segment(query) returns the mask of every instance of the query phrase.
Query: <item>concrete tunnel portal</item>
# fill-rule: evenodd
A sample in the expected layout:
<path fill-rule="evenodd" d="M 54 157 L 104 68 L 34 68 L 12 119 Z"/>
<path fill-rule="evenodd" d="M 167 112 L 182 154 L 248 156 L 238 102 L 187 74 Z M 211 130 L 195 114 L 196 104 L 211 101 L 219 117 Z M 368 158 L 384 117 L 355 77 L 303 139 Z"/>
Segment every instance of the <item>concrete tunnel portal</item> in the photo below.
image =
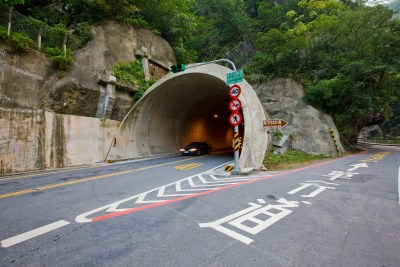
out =
<path fill-rule="evenodd" d="M 192 66 L 182 73 L 170 73 L 161 79 L 148 89 L 146 93 L 132 108 L 122 122 L 115 136 L 115 141 L 111 146 L 106 160 L 116 160 L 129 159 L 178 153 L 179 149 L 194 141 L 204 141 L 212 145 L 213 150 L 232 148 L 233 129 L 228 120 L 230 112 L 228 106 L 230 99 L 228 92 L 229 87 L 225 82 L 226 74 L 233 71 L 228 68 L 215 64 Z M 262 121 L 266 118 L 264 110 L 252 87 L 244 81 L 238 84 L 242 87 L 242 93 L 239 98 L 242 103 L 243 124 L 239 127 L 240 135 L 244 141 L 239 163 L 241 168 L 248 167 L 259 169 L 262 165 L 263 158 L 268 145 L 268 133 L 262 126 Z"/>

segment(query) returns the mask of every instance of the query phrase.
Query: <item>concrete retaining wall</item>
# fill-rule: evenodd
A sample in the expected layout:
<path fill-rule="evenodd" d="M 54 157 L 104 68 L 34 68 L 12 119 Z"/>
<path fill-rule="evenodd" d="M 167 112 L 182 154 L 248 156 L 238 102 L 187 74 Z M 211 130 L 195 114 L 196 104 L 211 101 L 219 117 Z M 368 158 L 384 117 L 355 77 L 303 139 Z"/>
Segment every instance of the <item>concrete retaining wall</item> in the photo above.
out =
<path fill-rule="evenodd" d="M 63 115 L 52 112 L 40 110 L 18 109 L 8 109 L 0 108 L 0 174 L 54 168 L 91 164 L 103 161 L 111 143 L 114 134 L 119 126 L 119 121 L 108 120 L 70 115 Z"/>

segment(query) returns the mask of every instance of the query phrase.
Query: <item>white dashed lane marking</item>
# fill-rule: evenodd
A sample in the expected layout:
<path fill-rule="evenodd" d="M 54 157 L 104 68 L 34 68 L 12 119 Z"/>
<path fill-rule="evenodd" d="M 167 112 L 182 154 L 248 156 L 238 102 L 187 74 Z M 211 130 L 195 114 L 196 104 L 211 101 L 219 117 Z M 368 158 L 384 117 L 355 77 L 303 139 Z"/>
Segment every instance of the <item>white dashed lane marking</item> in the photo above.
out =
<path fill-rule="evenodd" d="M 59 221 L 55 222 L 30 231 L 24 233 L 7 239 L 1 241 L 1 247 L 6 248 L 10 247 L 17 244 L 28 240 L 41 235 L 65 226 L 71 223 L 63 220 Z"/>

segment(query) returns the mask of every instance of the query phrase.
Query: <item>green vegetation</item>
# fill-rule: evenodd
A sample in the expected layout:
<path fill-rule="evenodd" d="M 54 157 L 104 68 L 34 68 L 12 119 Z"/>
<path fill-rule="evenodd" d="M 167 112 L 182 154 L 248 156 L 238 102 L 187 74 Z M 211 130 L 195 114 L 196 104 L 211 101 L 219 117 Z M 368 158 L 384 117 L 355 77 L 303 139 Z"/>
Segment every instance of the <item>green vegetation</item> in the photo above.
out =
<path fill-rule="evenodd" d="M 135 93 L 134 98 L 135 100 L 139 100 L 145 92 L 156 80 L 153 78 L 146 82 L 143 67 L 141 62 L 136 60 L 128 63 L 118 63 L 110 68 L 113 71 L 116 78 L 127 82 L 133 85 L 138 86 L 139 90 Z"/>
<path fill-rule="evenodd" d="M 24 33 L 20 32 L 12 32 L 9 36 L 6 28 L 0 26 L 0 40 L 4 45 L 5 43 L 10 50 L 10 51 L 15 52 L 25 52 L 29 50 L 30 48 L 34 48 L 35 47 L 35 43 L 29 37 L 29 36 Z"/>
<path fill-rule="evenodd" d="M 314 162 L 333 158 L 335 156 L 329 155 L 316 155 L 294 150 L 289 150 L 284 154 L 275 154 L 273 149 L 266 156 L 264 160 L 264 166 L 269 170 L 278 170 L 294 168 L 308 164 Z"/>
<path fill-rule="evenodd" d="M 400 96 L 400 29 L 399 12 L 389 8 L 399 7 L 399 0 L 394 1 L 388 6 L 365 6 L 363 0 L 352 1 L 342 0 L 173 0 L 165 1 L 151 0 L 0 0 L 0 11 L 4 17 L 12 13 L 10 6 L 29 19 L 15 18 L 17 28 L 19 23 L 33 41 L 41 30 L 48 47 L 59 47 L 66 42 L 72 50 L 82 47 L 92 37 L 91 26 L 109 20 L 150 29 L 167 40 L 174 49 L 178 62 L 186 63 L 204 61 L 220 58 L 228 58 L 234 61 L 238 68 L 245 69 L 246 79 L 254 83 L 262 82 L 275 77 L 289 77 L 303 84 L 306 101 L 333 116 L 340 133 L 342 141 L 347 148 L 354 148 L 357 141 L 357 136 L 362 127 L 385 123 L 388 133 L 398 135 L 399 106 L 397 100 Z M 69 57 L 54 59 L 55 64 L 63 69 L 68 67 Z M 20 37 L 15 40 L 23 48 L 26 40 Z M 0 29 L 0 39 L 4 42 L 3 29 Z"/>
<path fill-rule="evenodd" d="M 12 51 L 19 52 L 23 52 L 27 51 L 30 47 L 34 47 L 35 45 L 33 41 L 24 33 L 16 32 L 17 33 L 12 33 L 10 37 L 10 44 Z"/>
<path fill-rule="evenodd" d="M 194 61 L 196 53 L 193 51 L 188 51 L 184 43 L 191 38 L 197 26 L 198 17 L 190 10 L 192 1 L 180 0 L 170 0 L 166 1 L 152 0 L 39 0 L 25 0 L 25 4 L 18 7 L 18 11 L 27 16 L 31 16 L 38 20 L 45 22 L 48 26 L 52 27 L 58 24 L 64 24 L 68 30 L 75 30 L 78 35 L 85 40 L 85 36 L 90 38 L 87 30 L 85 33 L 79 32 L 83 25 L 91 25 L 100 23 L 109 20 L 114 20 L 121 23 L 149 29 L 165 38 L 172 46 L 180 62 Z"/>
<path fill-rule="evenodd" d="M 397 102 L 393 102 L 391 108 L 392 106 L 392 110 L 391 119 L 386 121 L 381 125 L 381 130 L 382 128 L 384 137 L 390 138 L 395 137 L 400 137 L 400 97 Z"/>
<path fill-rule="evenodd" d="M 65 54 L 61 49 L 57 48 L 54 48 L 48 47 L 44 49 L 44 52 L 50 55 L 50 58 L 52 63 L 54 67 L 60 71 L 66 71 L 70 69 L 73 66 L 74 60 L 72 56 L 72 51 L 71 49 L 67 49 Z"/>
<path fill-rule="evenodd" d="M 273 131 L 274 138 L 277 140 L 281 140 L 284 135 L 278 128 L 277 130 Z"/>

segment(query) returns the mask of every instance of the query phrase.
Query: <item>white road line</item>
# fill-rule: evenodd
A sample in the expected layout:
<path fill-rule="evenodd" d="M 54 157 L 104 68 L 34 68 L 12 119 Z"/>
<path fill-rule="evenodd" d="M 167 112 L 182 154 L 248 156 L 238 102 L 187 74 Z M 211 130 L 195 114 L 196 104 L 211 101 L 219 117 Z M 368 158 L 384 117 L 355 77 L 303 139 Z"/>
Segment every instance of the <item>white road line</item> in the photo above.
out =
<path fill-rule="evenodd" d="M 61 220 L 54 223 L 35 229 L 16 236 L 6 239 L 1 241 L 1 247 L 6 248 L 10 247 L 17 244 L 28 240 L 33 238 L 44 234 L 70 224 L 71 223 L 63 220 Z"/>
<path fill-rule="evenodd" d="M 400 167 L 399 165 L 398 179 L 398 189 L 399 201 L 399 205 L 400 203 Z"/>

